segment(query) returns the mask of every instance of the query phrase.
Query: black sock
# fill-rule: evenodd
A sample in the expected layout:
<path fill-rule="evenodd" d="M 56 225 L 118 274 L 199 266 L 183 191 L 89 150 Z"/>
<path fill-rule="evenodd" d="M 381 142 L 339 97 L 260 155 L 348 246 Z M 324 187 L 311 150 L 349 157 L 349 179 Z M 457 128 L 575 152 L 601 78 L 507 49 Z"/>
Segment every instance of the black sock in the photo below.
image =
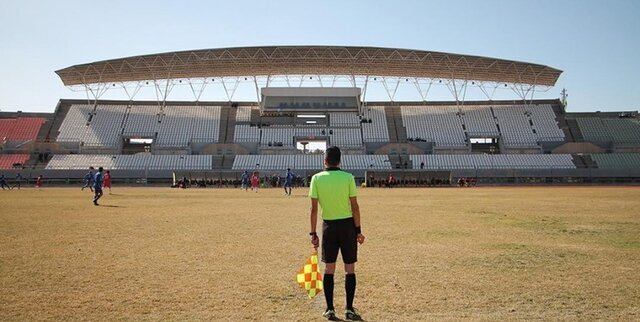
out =
<path fill-rule="evenodd" d="M 347 304 L 346 309 L 351 310 L 353 310 L 353 302 L 355 294 L 356 286 L 356 277 L 355 273 L 349 273 L 351 274 L 346 274 L 345 279 L 346 300 Z"/>
<path fill-rule="evenodd" d="M 327 305 L 327 310 L 334 310 L 333 300 L 334 280 L 334 275 L 332 274 L 327 274 L 325 273 L 323 278 L 323 282 L 325 297 Z"/>

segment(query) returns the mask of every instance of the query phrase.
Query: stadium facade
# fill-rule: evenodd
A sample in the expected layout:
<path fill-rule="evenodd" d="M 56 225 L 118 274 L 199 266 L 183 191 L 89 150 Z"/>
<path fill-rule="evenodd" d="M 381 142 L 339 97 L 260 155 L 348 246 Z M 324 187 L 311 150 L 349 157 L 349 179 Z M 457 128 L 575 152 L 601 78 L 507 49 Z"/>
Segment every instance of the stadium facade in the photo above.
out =
<path fill-rule="evenodd" d="M 0 168 L 8 177 L 20 171 L 26 178 L 41 175 L 56 181 L 71 181 L 81 177 L 89 166 L 101 166 L 112 170 L 114 178 L 127 181 L 146 180 L 167 181 L 175 175 L 214 179 L 236 179 L 243 170 L 257 171 L 266 176 L 291 168 L 304 178 L 322 168 L 322 155 L 315 151 L 316 146 L 337 145 L 344 151 L 343 166 L 359 178 L 386 177 L 393 172 L 399 180 L 472 177 L 483 183 L 640 183 L 640 120 L 637 111 L 598 113 L 566 113 L 562 99 L 536 99 L 533 93 L 553 87 L 562 71 L 542 65 L 483 57 L 393 48 L 311 46 L 275 46 L 199 50 L 132 57 L 72 66 L 56 72 L 66 86 L 87 91 L 87 100 L 60 99 L 53 114 L 0 113 L 0 135 L 1 141 Z M 254 83 L 256 101 L 234 102 L 234 92 L 240 82 Z M 414 101 L 396 101 L 394 97 L 400 82 L 415 84 L 418 99 Z M 199 100 L 203 92 L 217 81 L 229 100 L 217 102 Z M 370 101 L 366 99 L 367 88 L 374 82 L 382 82 L 390 101 Z M 188 86 L 193 94 L 194 101 L 172 101 L 168 99 L 175 86 Z M 430 101 L 428 95 L 431 86 L 444 86 L 451 94 L 451 101 Z M 101 95 L 113 88 L 123 89 L 127 97 L 122 100 L 103 100 Z M 465 101 L 466 89 L 475 87 L 485 94 L 486 100 Z M 135 100 L 141 88 L 152 88 L 158 96 L 154 101 Z M 493 100 L 497 88 L 510 89 L 514 97 L 510 100 Z M 335 86 L 338 79 L 346 80 L 348 86 Z M 288 86 L 273 86 L 278 81 Z"/>

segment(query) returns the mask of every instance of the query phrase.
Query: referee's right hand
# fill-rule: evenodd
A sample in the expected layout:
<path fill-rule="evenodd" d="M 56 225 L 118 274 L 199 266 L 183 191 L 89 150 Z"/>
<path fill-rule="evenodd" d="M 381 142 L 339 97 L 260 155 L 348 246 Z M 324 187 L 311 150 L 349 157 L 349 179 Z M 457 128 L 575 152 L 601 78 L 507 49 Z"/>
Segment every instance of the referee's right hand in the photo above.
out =
<path fill-rule="evenodd" d="M 319 246 L 319 240 L 318 235 L 312 235 L 311 238 L 311 242 L 313 246 L 313 247 L 317 249 Z"/>

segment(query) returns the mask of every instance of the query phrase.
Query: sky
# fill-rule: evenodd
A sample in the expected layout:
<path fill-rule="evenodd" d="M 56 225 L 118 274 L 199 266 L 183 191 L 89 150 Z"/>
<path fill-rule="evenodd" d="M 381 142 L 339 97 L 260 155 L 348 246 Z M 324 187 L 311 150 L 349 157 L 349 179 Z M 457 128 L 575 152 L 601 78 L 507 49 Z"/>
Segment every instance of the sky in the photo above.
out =
<path fill-rule="evenodd" d="M 107 1 L 67 0 L 63 1 L 3 0 L 0 4 L 0 111 L 53 112 L 60 98 L 87 98 L 84 92 L 72 91 L 64 86 L 54 71 L 72 65 L 130 56 L 196 49 L 270 45 L 331 45 L 403 48 L 476 55 L 541 64 L 564 70 L 556 86 L 543 93 L 536 93 L 534 98 L 558 98 L 563 87 L 568 91 L 568 112 L 640 110 L 640 58 L 640 0 L 577 0 L 391 1 L 364 0 L 288 1 L 189 1 L 145 1 L 115 0 Z M 254 84 L 242 84 L 233 100 L 256 100 Z M 399 88 L 397 100 L 420 99 L 414 86 L 404 85 Z M 389 100 L 381 84 L 371 85 L 367 100 Z M 453 100 L 452 95 L 443 87 L 430 92 L 428 100 Z M 185 87 L 171 93 L 169 100 L 194 100 Z M 211 90 L 203 100 L 225 100 L 224 92 Z M 126 99 L 124 92 L 110 89 L 103 98 Z M 144 89 L 135 99 L 155 99 L 152 89 Z M 495 98 L 516 98 L 515 94 L 504 90 Z M 482 98 L 479 91 L 470 91 L 467 99 Z"/>

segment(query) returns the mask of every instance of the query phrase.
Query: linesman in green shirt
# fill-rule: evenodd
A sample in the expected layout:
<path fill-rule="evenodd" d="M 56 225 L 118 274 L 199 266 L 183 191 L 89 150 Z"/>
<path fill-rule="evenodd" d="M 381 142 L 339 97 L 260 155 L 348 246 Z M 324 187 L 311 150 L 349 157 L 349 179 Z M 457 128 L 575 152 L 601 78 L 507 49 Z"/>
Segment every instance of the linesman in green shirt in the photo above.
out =
<path fill-rule="evenodd" d="M 330 147 L 326 150 L 324 164 L 325 170 L 313 176 L 310 185 L 309 196 L 311 200 L 310 218 L 311 224 L 310 236 L 312 244 L 316 249 L 319 245 L 319 240 L 316 230 L 318 214 L 318 203 L 322 209 L 322 241 L 321 254 L 322 260 L 325 264 L 325 271 L 323 281 L 327 309 L 322 315 L 329 320 L 337 320 L 333 303 L 334 276 L 337 257 L 340 251 L 344 263 L 346 275 L 345 279 L 346 303 L 345 319 L 350 320 L 363 320 L 353 307 L 356 285 L 355 264 L 357 260 L 357 245 L 364 243 L 365 237 L 361 232 L 360 215 L 355 182 L 353 175 L 340 170 L 341 152 L 338 147 Z"/>

